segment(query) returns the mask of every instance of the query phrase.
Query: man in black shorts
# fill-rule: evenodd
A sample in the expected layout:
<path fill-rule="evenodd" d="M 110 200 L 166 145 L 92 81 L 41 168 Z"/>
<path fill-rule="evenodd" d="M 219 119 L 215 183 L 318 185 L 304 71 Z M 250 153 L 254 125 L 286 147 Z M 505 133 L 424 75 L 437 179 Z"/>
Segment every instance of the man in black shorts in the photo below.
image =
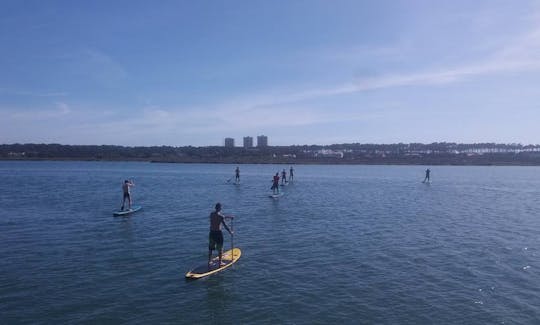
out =
<path fill-rule="evenodd" d="M 224 219 L 233 219 L 233 216 L 222 216 L 221 211 L 222 207 L 220 203 L 216 203 L 215 210 L 210 215 L 210 222 L 209 243 L 208 266 L 209 270 L 211 266 L 212 251 L 217 249 L 219 256 L 217 267 L 221 267 L 222 256 L 223 248 L 223 235 L 221 229 L 222 224 L 228 232 L 233 236 L 233 233 L 228 227 L 224 221 Z"/>

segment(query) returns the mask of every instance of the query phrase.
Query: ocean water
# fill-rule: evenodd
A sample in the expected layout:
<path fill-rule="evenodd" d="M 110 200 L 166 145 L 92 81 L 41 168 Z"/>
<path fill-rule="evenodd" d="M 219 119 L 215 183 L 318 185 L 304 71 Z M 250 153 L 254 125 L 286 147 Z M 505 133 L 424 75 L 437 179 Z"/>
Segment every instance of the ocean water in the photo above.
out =
<path fill-rule="evenodd" d="M 421 184 L 426 166 L 295 166 L 295 181 L 282 189 L 285 195 L 278 199 L 269 198 L 272 175 L 289 165 L 240 165 L 241 185 L 231 185 L 236 165 L 212 164 L 161 164 L 126 162 L 0 162 L 0 324 L 41 323 L 151 324 L 155 323 L 206 324 L 540 324 L 540 167 L 432 167 L 432 184 Z M 207 259 L 208 216 L 217 201 L 222 202 L 225 214 L 234 214 L 235 246 L 242 250 L 242 257 L 232 268 L 204 279 L 186 282 L 184 274 Z M 120 208 L 122 180 L 134 179 L 133 198 L 144 209 L 128 217 L 112 217 L 113 210 Z M 230 247 L 230 238 L 225 231 L 225 248 Z"/>

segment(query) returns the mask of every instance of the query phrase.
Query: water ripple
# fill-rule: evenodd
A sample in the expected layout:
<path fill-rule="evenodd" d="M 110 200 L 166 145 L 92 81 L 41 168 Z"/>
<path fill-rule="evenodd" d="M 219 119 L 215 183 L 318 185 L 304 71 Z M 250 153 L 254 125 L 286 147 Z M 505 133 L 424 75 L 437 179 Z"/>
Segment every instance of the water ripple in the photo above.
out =
<path fill-rule="evenodd" d="M 276 200 L 268 198 L 270 176 L 284 167 L 268 165 L 242 165 L 242 185 L 234 186 L 226 182 L 234 173 L 235 166 L 229 165 L 78 162 L 0 162 L 0 206 L 0 323 L 86 323 L 325 324 L 334 323 L 357 324 L 453 324 L 536 323 L 540 317 L 539 273 L 540 223 L 538 217 L 540 174 L 538 168 L 448 167 L 433 168 L 434 181 L 430 186 L 420 183 L 423 168 L 414 166 L 296 166 L 296 182 L 282 188 L 284 196 Z M 183 274 L 192 267 L 205 262 L 209 212 L 216 201 L 222 202 L 226 213 L 235 214 L 235 245 L 243 249 L 242 259 L 229 270 L 198 281 L 186 281 Z M 113 217 L 111 212 L 119 206 L 119 182 L 126 178 L 135 178 L 134 199 L 144 209 L 129 217 Z M 227 234 L 225 248 L 231 245 Z"/>

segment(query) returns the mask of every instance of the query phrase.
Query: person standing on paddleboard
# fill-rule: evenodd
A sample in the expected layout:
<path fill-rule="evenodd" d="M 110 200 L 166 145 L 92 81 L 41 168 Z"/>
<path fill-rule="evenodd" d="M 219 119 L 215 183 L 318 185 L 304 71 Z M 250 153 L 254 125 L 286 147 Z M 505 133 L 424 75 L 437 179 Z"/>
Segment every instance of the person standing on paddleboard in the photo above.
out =
<path fill-rule="evenodd" d="M 291 165 L 289 172 L 289 181 L 293 181 L 294 174 L 293 173 L 294 170 L 292 166 Z"/>
<path fill-rule="evenodd" d="M 240 182 L 240 172 L 239 167 L 236 167 L 235 174 L 235 182 L 238 183 Z"/>
<path fill-rule="evenodd" d="M 273 178 L 273 184 L 271 188 L 273 190 L 273 194 L 279 194 L 279 181 L 280 177 L 279 176 L 279 172 L 277 172 Z"/>
<path fill-rule="evenodd" d="M 122 185 L 123 193 L 123 198 L 122 205 L 120 210 L 123 211 L 124 209 L 126 198 L 128 201 L 128 205 L 129 209 L 127 210 L 131 210 L 132 202 L 130 192 L 130 187 L 134 186 L 135 184 L 131 181 L 126 179 Z"/>
<path fill-rule="evenodd" d="M 285 169 L 283 169 L 282 174 L 281 183 L 282 185 L 286 183 L 287 183 L 286 176 L 287 174 Z"/>
<path fill-rule="evenodd" d="M 428 182 L 430 182 L 430 169 L 428 169 L 430 168 L 426 169 L 425 174 L 425 178 L 423 182 L 423 183 Z"/>
<path fill-rule="evenodd" d="M 223 216 L 221 212 L 222 206 L 220 202 L 215 205 L 215 210 L 210 215 L 210 221 L 209 244 L 208 265 L 208 269 L 210 269 L 211 262 L 212 256 L 212 251 L 217 249 L 218 253 L 218 263 L 217 267 L 221 267 L 222 256 L 223 250 L 223 234 L 221 230 L 221 225 L 223 225 L 228 232 L 233 236 L 233 233 L 228 227 L 224 221 L 226 219 L 233 219 L 233 216 Z"/>

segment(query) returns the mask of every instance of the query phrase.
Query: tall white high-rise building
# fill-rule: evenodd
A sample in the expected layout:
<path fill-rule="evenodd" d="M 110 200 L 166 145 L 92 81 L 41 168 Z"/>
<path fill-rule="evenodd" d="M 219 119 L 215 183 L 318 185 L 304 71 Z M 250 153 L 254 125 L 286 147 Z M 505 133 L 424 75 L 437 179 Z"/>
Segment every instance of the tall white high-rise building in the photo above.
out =
<path fill-rule="evenodd" d="M 253 137 L 249 136 L 247 136 L 243 138 L 243 147 L 246 148 L 252 148 L 253 146 Z"/>
<path fill-rule="evenodd" d="M 234 138 L 225 138 L 225 147 L 233 147 L 235 146 L 234 142 Z"/>
<path fill-rule="evenodd" d="M 263 135 L 259 135 L 261 136 L 257 136 L 257 147 L 267 147 L 268 145 L 268 140 L 267 136 Z"/>

